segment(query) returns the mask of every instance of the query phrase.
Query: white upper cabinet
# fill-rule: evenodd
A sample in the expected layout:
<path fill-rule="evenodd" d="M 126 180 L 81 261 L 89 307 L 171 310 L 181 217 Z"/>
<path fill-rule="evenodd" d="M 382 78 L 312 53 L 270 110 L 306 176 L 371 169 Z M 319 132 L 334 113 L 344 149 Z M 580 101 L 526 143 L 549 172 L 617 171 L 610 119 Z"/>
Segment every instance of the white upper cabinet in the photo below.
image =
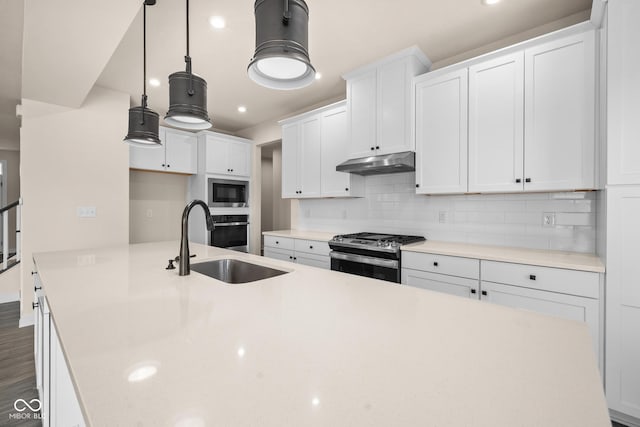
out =
<path fill-rule="evenodd" d="M 524 52 L 517 52 L 512 54 L 474 65 L 469 68 L 469 192 L 521 191 L 523 187 L 524 105 Z"/>
<path fill-rule="evenodd" d="M 449 73 L 432 75 L 426 74 L 415 79 L 415 103 L 416 125 L 415 131 L 416 145 L 416 192 L 421 194 L 462 193 L 467 191 L 467 70 L 463 69 Z"/>
<path fill-rule="evenodd" d="M 209 174 L 236 176 L 246 177 L 250 175 L 250 166 L 251 146 L 250 141 L 232 136 L 207 131 L 199 133 L 199 144 L 201 144 L 202 152 L 205 156 L 204 171 Z"/>
<path fill-rule="evenodd" d="M 501 52 L 470 60 L 414 79 L 415 103 L 415 131 L 418 193 L 485 193 L 498 192 L 583 190 L 596 188 L 595 132 L 596 126 L 595 104 L 596 84 L 595 76 L 596 58 L 595 33 L 592 29 L 579 33 L 573 27 L 566 36 L 560 33 L 505 49 Z M 468 163 L 465 141 L 468 123 Z M 468 71 L 468 89 L 462 85 Z M 468 101 L 468 122 L 465 117 Z"/>
<path fill-rule="evenodd" d="M 595 66 L 595 31 L 588 31 L 583 33 L 544 43 L 525 50 L 525 125 L 524 164 L 525 191 L 547 191 L 595 188 Z"/>
<path fill-rule="evenodd" d="M 384 154 L 414 150 L 415 146 L 411 135 L 411 78 L 427 71 L 431 64 L 427 57 L 416 47 L 412 47 L 342 76 L 347 81 L 347 100 L 348 134 L 350 148 L 348 158 L 364 157 L 374 154 Z"/>
<path fill-rule="evenodd" d="M 197 173 L 197 154 L 196 137 L 193 133 L 167 128 L 161 127 L 159 131 L 159 136 L 163 146 L 140 147 L 131 145 L 129 148 L 130 156 L 130 168 L 136 169 L 167 172 L 189 174 L 193 174 Z"/>
<path fill-rule="evenodd" d="M 306 118 L 298 122 L 290 123 L 283 126 L 282 145 L 283 158 L 282 163 L 282 198 L 303 198 L 320 197 L 320 175 L 321 171 L 320 160 L 320 126 L 321 122 L 320 118 L 315 116 Z"/>
<path fill-rule="evenodd" d="M 322 197 L 355 197 L 364 195 L 364 179 L 362 176 L 336 171 L 336 166 L 346 160 L 348 155 L 347 119 L 346 106 L 344 102 L 334 108 L 323 112 L 321 116 L 321 191 Z"/>
<path fill-rule="evenodd" d="M 640 38 L 640 27 L 638 23 L 640 16 L 640 3 L 636 0 L 619 0 L 608 3 L 607 80 L 607 104 L 608 184 L 640 184 L 640 81 L 638 77 L 640 70 L 640 50 L 637 45 Z"/>
<path fill-rule="evenodd" d="M 347 143 L 347 120 L 345 102 L 340 102 L 282 121 L 282 198 L 361 197 L 364 192 L 364 177 L 336 171 L 336 166 L 347 159 L 349 147 Z"/>

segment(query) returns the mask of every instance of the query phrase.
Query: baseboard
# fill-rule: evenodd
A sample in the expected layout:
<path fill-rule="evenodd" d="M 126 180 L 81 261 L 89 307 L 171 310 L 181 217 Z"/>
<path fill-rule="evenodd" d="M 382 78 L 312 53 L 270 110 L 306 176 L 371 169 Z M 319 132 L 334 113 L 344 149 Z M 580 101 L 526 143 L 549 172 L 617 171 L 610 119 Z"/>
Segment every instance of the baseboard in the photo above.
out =
<path fill-rule="evenodd" d="M 31 314 L 25 315 L 21 315 L 19 322 L 19 326 L 20 328 L 34 325 L 34 315 L 32 312 Z"/>
<path fill-rule="evenodd" d="M 631 427 L 640 427 L 640 419 L 627 415 L 611 409 L 609 409 L 611 419 L 626 426 Z"/>
<path fill-rule="evenodd" d="M 15 291 L 17 292 L 0 293 L 0 304 L 4 303 L 21 301 L 20 300 L 20 291 Z"/>

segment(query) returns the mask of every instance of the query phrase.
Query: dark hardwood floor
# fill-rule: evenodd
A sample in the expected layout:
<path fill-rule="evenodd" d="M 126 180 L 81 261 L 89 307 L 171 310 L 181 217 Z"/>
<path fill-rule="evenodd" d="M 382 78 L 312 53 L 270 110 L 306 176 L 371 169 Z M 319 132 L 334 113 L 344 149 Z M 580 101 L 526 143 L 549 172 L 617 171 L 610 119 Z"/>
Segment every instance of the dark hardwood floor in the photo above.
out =
<path fill-rule="evenodd" d="M 42 425 L 40 420 L 28 419 L 17 419 L 21 416 L 33 418 L 32 413 L 28 408 L 22 412 L 15 411 L 14 404 L 17 399 L 23 399 L 27 402 L 38 397 L 36 386 L 33 345 L 33 327 L 19 328 L 19 302 L 0 304 L 0 426 L 20 426 L 29 427 Z M 19 404 L 19 408 L 24 408 Z"/>

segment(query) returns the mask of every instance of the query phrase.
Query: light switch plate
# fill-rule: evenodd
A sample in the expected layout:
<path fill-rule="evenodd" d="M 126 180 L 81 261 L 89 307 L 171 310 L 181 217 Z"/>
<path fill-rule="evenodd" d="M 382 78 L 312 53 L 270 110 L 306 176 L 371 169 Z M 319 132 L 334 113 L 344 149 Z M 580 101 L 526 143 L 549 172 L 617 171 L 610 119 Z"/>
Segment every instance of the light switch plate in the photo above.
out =
<path fill-rule="evenodd" d="M 556 221 L 555 213 L 543 213 L 543 227 L 552 227 L 555 225 Z"/>

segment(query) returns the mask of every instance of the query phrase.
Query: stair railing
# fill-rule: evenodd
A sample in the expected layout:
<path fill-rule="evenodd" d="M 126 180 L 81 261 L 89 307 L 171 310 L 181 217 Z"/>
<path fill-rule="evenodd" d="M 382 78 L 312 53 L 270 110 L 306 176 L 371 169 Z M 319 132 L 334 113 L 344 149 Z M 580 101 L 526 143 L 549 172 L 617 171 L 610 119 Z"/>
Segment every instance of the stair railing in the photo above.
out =
<path fill-rule="evenodd" d="M 6 270 L 8 267 L 8 262 L 10 257 L 9 248 L 9 211 L 14 208 L 16 208 L 16 244 L 15 251 L 16 249 L 15 260 L 17 264 L 21 259 L 21 238 L 20 234 L 21 224 L 21 212 L 22 200 L 21 198 L 16 201 L 9 204 L 0 209 L 0 213 L 2 216 L 2 225 L 3 223 L 2 231 L 3 235 L 2 256 L 2 270 Z"/>

